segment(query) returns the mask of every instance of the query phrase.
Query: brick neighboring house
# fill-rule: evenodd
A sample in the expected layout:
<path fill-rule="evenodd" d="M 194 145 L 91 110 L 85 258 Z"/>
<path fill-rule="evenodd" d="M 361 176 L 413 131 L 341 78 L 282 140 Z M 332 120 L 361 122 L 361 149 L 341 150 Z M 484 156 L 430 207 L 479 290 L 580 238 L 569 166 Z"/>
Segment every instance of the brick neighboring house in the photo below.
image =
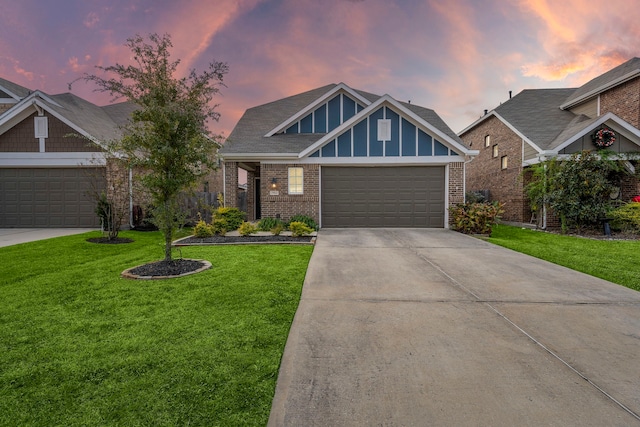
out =
<path fill-rule="evenodd" d="M 130 192 L 130 182 L 132 175 L 115 160 L 105 155 L 103 142 L 120 137 L 119 127 L 126 123 L 135 107 L 130 103 L 125 102 L 100 107 L 70 93 L 50 95 L 38 90 L 32 90 L 0 78 L 0 228 L 17 227 L 100 227 L 99 220 L 95 213 L 96 201 L 88 193 L 106 188 L 109 192 Z M 207 177 L 209 192 L 222 191 L 222 171 L 218 170 Z M 133 220 L 133 205 L 141 204 L 144 197 L 140 192 L 130 195 L 128 222 Z M 123 186 L 118 186 L 111 177 L 122 177 Z"/>
<path fill-rule="evenodd" d="M 448 227 L 448 206 L 464 201 L 464 163 L 477 152 L 466 146 L 433 110 L 398 101 L 388 95 L 380 96 L 357 90 L 342 83 L 329 85 L 249 109 L 243 115 L 220 152 L 224 160 L 225 180 L 225 202 L 227 206 L 237 206 L 238 169 L 247 170 L 247 214 L 249 221 L 265 217 L 279 217 L 286 220 L 297 214 L 310 215 L 323 227 Z"/>
<path fill-rule="evenodd" d="M 557 219 L 545 211 L 533 216 L 524 190 L 528 177 L 526 171 L 527 167 L 551 158 L 568 158 L 572 153 L 597 149 L 592 140 L 592 135 L 603 127 L 608 128 L 616 133 L 616 141 L 609 149 L 623 156 L 640 153 L 640 58 L 634 58 L 595 78 L 578 88 L 544 89 L 525 90 L 486 114 L 458 134 L 467 145 L 481 152 L 467 165 L 466 186 L 468 191 L 489 190 L 490 199 L 505 203 L 504 220 L 525 223 L 535 221 L 542 227 L 557 225 Z M 625 201 L 640 193 L 640 183 L 633 177 L 621 182 L 620 198 Z"/>

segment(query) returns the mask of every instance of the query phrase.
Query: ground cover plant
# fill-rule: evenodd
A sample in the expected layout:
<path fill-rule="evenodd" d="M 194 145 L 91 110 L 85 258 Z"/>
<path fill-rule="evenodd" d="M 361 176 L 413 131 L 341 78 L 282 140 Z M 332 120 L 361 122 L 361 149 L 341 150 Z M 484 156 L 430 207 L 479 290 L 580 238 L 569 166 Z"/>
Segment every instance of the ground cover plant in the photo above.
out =
<path fill-rule="evenodd" d="M 603 240 L 556 234 L 504 225 L 497 225 L 488 241 L 495 244 L 505 247 L 579 271 L 640 291 L 640 240 Z"/>
<path fill-rule="evenodd" d="M 120 234 L 135 241 L 126 245 L 99 245 L 86 242 L 87 237 L 100 236 L 97 232 L 0 248 L 0 258 L 12 261 L 0 263 L 0 425 L 70 426 L 91 425 L 266 425 L 283 348 L 297 305 L 312 246 L 284 245 L 202 246 L 180 248 L 184 258 L 208 259 L 214 267 L 196 275 L 161 281 L 122 280 L 118 275 L 126 268 L 156 260 L 159 254 L 160 231 L 149 233 L 126 231 Z"/>

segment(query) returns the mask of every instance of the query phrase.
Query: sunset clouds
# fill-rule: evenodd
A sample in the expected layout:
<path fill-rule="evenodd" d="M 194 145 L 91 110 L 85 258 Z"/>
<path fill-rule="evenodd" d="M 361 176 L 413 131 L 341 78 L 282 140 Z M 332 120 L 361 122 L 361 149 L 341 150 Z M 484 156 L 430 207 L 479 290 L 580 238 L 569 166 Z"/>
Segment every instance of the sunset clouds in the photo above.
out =
<path fill-rule="evenodd" d="M 180 73 L 186 74 L 190 68 L 203 69 L 210 61 L 226 61 L 230 67 L 225 87 L 217 101 L 222 117 L 215 131 L 228 134 L 246 108 L 330 83 L 345 82 L 352 87 L 405 100 L 435 109 L 456 132 L 477 119 L 484 109 L 491 109 L 507 99 L 509 89 L 516 93 L 525 88 L 576 86 L 634 56 L 640 56 L 640 31 L 633 21 L 639 15 L 640 5 L 626 0 L 587 1 L 515 0 L 507 2 L 495 0 L 324 0 L 181 0 L 112 0 L 108 2 L 25 0 L 19 2 L 0 0 L 0 76 L 22 85 L 52 93 L 68 92 L 68 84 L 86 72 L 95 73 L 95 65 L 127 64 L 130 59 L 124 41 L 135 34 L 168 33 L 172 36 L 174 57 L 181 59 Z M 102 105 L 110 101 L 107 95 L 92 92 L 94 88 L 79 81 L 72 86 L 72 92 Z"/>

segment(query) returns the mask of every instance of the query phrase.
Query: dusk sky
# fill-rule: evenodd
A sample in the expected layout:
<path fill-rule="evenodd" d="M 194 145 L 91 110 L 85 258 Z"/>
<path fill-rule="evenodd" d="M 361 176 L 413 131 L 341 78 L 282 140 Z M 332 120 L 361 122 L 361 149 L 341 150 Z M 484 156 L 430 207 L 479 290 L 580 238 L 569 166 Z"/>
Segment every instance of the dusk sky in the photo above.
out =
<path fill-rule="evenodd" d="M 85 73 L 95 73 L 95 65 L 129 64 L 129 52 L 123 43 L 135 34 L 170 33 L 174 44 L 173 58 L 182 60 L 180 70 L 183 76 L 191 67 L 201 71 L 212 60 L 227 62 L 230 70 L 217 101 L 222 118 L 211 130 L 228 135 L 245 109 L 327 84 L 343 82 L 352 87 L 434 109 L 456 133 L 475 121 L 485 109 L 492 109 L 508 99 L 509 89 L 515 94 L 526 88 L 575 87 L 640 53 L 640 2 L 629 0 L 209 0 L 0 0 L 0 76 L 23 86 L 53 94 L 68 92 L 68 84 Z M 108 95 L 94 92 L 90 83 L 76 82 L 70 91 L 99 105 L 111 102 Z"/>

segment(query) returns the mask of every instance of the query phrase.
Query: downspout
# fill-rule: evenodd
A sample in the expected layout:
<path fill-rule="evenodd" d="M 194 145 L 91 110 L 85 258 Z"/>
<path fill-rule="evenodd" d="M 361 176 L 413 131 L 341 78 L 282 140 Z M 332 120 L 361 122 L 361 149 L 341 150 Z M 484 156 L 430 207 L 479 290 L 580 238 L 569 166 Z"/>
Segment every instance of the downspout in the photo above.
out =
<path fill-rule="evenodd" d="M 547 229 L 547 205 L 546 200 L 545 200 L 543 204 L 543 220 L 542 229 L 545 230 Z M 547 164 L 545 164 L 544 167 L 544 186 L 546 192 L 547 184 Z M 546 199 L 546 195 L 545 198 Z"/>

